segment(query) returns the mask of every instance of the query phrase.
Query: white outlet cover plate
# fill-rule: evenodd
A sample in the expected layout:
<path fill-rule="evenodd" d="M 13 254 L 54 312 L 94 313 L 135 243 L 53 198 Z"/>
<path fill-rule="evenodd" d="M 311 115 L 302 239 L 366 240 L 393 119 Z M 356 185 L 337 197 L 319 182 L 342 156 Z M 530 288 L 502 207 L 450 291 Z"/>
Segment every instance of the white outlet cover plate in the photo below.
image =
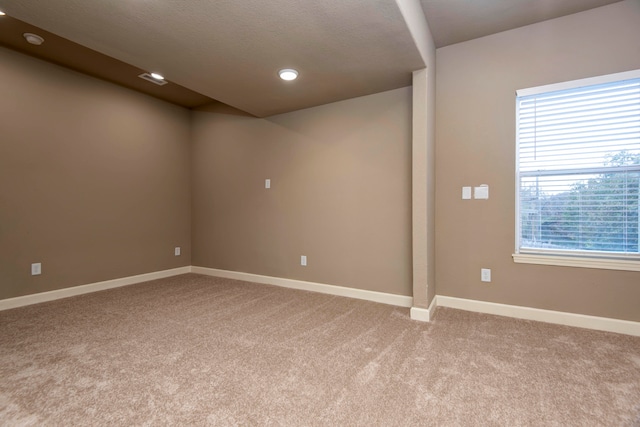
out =
<path fill-rule="evenodd" d="M 271 180 L 269 179 L 265 179 L 265 188 L 268 189 L 271 187 Z"/>
<path fill-rule="evenodd" d="M 491 282 L 491 270 L 489 269 L 481 269 L 481 281 L 486 282 Z"/>
<path fill-rule="evenodd" d="M 34 263 L 32 264 L 31 265 L 31 274 L 34 275 L 40 275 L 41 273 L 41 263 Z"/>
<path fill-rule="evenodd" d="M 176 256 L 180 256 L 181 254 L 181 247 L 175 247 L 174 254 Z"/>
<path fill-rule="evenodd" d="M 306 266 L 307 264 L 307 257 L 303 255 L 301 256 L 301 260 L 300 262 L 302 266 Z"/>

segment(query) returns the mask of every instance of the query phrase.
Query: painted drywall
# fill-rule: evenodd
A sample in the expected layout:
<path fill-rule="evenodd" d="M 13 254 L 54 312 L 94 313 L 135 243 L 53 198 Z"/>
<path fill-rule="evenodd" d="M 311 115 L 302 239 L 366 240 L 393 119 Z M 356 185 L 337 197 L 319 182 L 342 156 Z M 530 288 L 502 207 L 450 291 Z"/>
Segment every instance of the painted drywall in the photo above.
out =
<path fill-rule="evenodd" d="M 413 306 L 426 309 L 436 294 L 435 269 L 435 96 L 435 44 L 419 0 L 396 0 L 425 64 L 425 68 L 413 71 L 412 82 L 413 89 L 412 98 L 412 254 Z"/>
<path fill-rule="evenodd" d="M 0 47 L 0 299 L 13 297 L 183 266 L 190 265 L 189 111 L 152 98 Z M 30 264 L 42 262 L 42 276 L 31 276 Z M 174 257 L 174 246 L 182 247 L 182 256 Z"/>
<path fill-rule="evenodd" d="M 640 273 L 635 272 L 518 264 L 513 263 L 515 232 L 515 91 L 519 89 L 640 68 L 640 1 L 629 0 L 593 10 L 442 48 L 437 50 L 436 137 L 436 274 L 438 294 L 471 299 L 630 320 L 640 321 Z M 490 200 L 461 200 L 461 187 L 489 184 Z M 492 269 L 492 283 L 480 282 L 480 271 L 483 267 Z"/>
<path fill-rule="evenodd" d="M 434 47 L 429 58 L 427 72 L 427 78 L 426 129 L 426 213 L 427 229 L 426 244 L 427 254 L 426 258 L 427 266 L 427 298 L 426 303 L 430 305 L 435 297 L 437 292 L 436 267 L 436 256 L 435 237 L 437 233 L 435 220 L 436 216 L 436 157 L 435 153 L 436 139 L 436 110 L 437 82 L 436 51 Z M 413 260 L 414 264 L 420 262 L 418 256 L 414 255 Z M 414 176 L 413 186 L 418 186 Z M 414 116 L 414 120 L 420 120 L 420 118 Z M 415 280 L 414 282 L 414 293 L 415 291 Z"/>
<path fill-rule="evenodd" d="M 413 132 L 412 155 L 412 224 L 413 234 L 412 238 L 413 270 L 413 306 L 420 308 L 428 308 L 436 293 L 435 270 L 435 138 L 434 120 L 435 112 L 435 62 L 432 62 L 433 67 L 413 72 Z"/>
<path fill-rule="evenodd" d="M 192 219 L 193 265 L 343 286 L 402 295 L 412 295 L 411 272 L 411 87 L 395 90 L 262 119 L 227 112 L 203 111 L 194 112 L 192 118 L 192 147 L 193 193 Z M 307 255 L 308 266 L 300 266 L 300 255 Z M 265 179 L 271 179 L 271 189 L 265 189 Z"/>

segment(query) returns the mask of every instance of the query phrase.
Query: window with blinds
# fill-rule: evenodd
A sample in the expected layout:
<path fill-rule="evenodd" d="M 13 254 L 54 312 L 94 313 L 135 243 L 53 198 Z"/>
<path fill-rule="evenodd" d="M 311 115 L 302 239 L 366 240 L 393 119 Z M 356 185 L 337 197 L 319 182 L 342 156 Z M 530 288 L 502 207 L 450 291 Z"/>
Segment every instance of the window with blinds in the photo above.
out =
<path fill-rule="evenodd" d="M 640 70 L 630 72 L 517 91 L 517 240 L 516 249 L 518 253 L 540 253 L 640 259 L 639 241 L 640 123 Z"/>

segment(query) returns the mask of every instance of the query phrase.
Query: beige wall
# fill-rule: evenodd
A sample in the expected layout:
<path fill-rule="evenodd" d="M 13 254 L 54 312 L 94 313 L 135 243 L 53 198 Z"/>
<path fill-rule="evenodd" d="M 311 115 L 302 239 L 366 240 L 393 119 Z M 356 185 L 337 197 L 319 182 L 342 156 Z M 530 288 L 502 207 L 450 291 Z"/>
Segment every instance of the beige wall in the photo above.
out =
<path fill-rule="evenodd" d="M 188 110 L 5 49 L 0 47 L 0 299 L 178 267 L 190 264 L 189 114 Z M 42 262 L 42 276 L 30 276 L 31 262 Z M 182 246 L 183 256 L 173 257 L 173 246 Z"/>
<path fill-rule="evenodd" d="M 517 89 L 640 68 L 640 2 L 633 0 L 439 49 L 437 53 L 436 132 L 436 276 L 438 294 L 487 301 L 640 321 L 640 273 L 634 272 L 514 264 L 511 256 L 514 251 L 515 229 L 515 127 L 514 123 L 515 93 Z M 461 186 L 490 184 L 490 200 L 461 200 Z M 481 267 L 491 268 L 493 281 L 489 285 L 480 281 Z"/>
<path fill-rule="evenodd" d="M 404 88 L 263 119 L 212 112 L 194 112 L 192 125 L 193 205 L 193 265 L 330 284 L 411 296 L 411 88 Z M 300 255 L 308 256 L 308 267 L 300 267 Z M 271 178 L 272 189 L 264 189 L 264 181 Z"/>
<path fill-rule="evenodd" d="M 640 273 L 514 264 L 514 106 L 516 89 L 602 74 L 640 68 L 640 1 L 629 1 L 437 50 L 435 250 L 431 249 L 433 223 L 421 228 L 419 246 L 425 265 L 412 265 L 412 89 L 405 88 L 263 119 L 221 111 L 188 112 L 184 109 L 0 48 L 0 299 L 188 265 L 225 269 L 419 297 L 419 306 L 426 306 L 437 294 L 640 321 Z M 431 160 L 433 122 L 427 112 L 422 164 L 423 186 L 414 190 L 426 196 L 417 213 L 433 220 Z M 460 200 L 462 185 L 490 184 L 490 201 Z M 426 75 L 426 112 L 433 99 L 434 72 Z M 493 283 L 480 283 L 479 269 L 492 268 Z M 33 277 L 28 273 L 31 262 L 43 262 L 43 275 Z M 182 246 L 183 256 L 173 257 L 173 246 Z M 299 257 L 307 254 L 309 266 L 301 268 Z M 264 189 L 265 178 L 272 179 L 272 189 Z M 412 268 L 420 273 L 412 287 Z M 435 252 L 435 268 L 429 267 Z"/>

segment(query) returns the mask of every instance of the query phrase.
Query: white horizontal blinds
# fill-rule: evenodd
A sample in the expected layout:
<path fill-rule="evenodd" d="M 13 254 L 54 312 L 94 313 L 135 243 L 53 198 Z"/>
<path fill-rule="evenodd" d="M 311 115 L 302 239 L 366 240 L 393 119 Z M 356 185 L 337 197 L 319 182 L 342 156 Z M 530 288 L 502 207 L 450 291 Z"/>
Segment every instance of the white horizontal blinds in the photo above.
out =
<path fill-rule="evenodd" d="M 638 228 L 639 218 L 638 189 L 640 178 L 640 77 L 619 81 L 521 96 L 517 99 L 519 199 L 519 248 L 567 251 L 593 251 L 618 254 L 638 254 Z"/>
<path fill-rule="evenodd" d="M 630 80 L 527 96 L 518 98 L 519 114 L 518 123 L 519 159 L 521 172 L 548 170 L 564 170 L 578 168 L 605 166 L 607 156 L 626 150 L 640 153 L 640 78 Z"/>

